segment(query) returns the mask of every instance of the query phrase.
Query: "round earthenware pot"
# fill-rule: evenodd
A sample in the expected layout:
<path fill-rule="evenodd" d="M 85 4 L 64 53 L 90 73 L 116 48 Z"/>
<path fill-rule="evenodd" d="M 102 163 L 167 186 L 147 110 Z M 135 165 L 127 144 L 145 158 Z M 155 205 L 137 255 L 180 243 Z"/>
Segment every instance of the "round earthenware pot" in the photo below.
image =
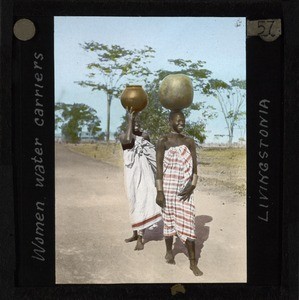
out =
<path fill-rule="evenodd" d="M 142 110 L 147 106 L 148 102 L 148 97 L 146 93 L 143 89 L 141 85 L 127 85 L 120 97 L 122 106 L 126 109 L 130 109 L 135 112 L 138 112 Z"/>
<path fill-rule="evenodd" d="M 180 110 L 188 107 L 192 104 L 193 98 L 193 87 L 191 79 L 187 76 L 183 74 L 172 74 L 165 77 L 162 81 L 160 85 L 159 92 L 159 99 L 163 107 L 172 110 Z"/>

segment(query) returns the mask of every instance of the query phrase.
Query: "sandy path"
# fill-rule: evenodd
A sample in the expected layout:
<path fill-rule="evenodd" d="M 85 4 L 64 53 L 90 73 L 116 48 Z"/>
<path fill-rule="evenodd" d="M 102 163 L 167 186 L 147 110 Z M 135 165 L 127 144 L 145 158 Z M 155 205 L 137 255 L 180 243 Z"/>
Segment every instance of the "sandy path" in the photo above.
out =
<path fill-rule="evenodd" d="M 141 251 L 133 251 L 135 243 L 126 244 L 123 240 L 131 234 L 128 212 L 128 204 L 124 191 L 122 170 L 118 168 L 69 151 L 62 145 L 57 145 L 56 151 L 56 283 L 136 283 L 233 282 L 246 282 L 246 213 L 244 199 L 239 199 L 229 191 L 224 190 L 216 194 L 209 191 L 209 187 L 200 187 L 195 193 L 196 217 L 196 230 L 198 238 L 196 242 L 196 249 L 199 260 L 199 267 L 205 275 L 196 278 L 189 269 L 187 256 L 183 245 L 177 240 L 174 247 L 176 265 L 167 265 L 164 260 L 165 247 L 162 234 L 162 223 L 154 231 L 147 231 L 145 249 Z"/>

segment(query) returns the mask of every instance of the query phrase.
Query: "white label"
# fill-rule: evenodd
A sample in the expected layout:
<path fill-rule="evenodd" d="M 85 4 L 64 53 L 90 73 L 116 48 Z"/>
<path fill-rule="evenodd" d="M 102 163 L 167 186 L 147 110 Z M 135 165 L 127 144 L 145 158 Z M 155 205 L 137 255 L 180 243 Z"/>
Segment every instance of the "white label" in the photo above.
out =
<path fill-rule="evenodd" d="M 251 21 L 247 20 L 247 37 L 258 36 L 262 39 L 267 42 L 271 42 L 276 40 L 281 34 L 281 19 L 267 19 L 263 20 L 257 20 Z"/>

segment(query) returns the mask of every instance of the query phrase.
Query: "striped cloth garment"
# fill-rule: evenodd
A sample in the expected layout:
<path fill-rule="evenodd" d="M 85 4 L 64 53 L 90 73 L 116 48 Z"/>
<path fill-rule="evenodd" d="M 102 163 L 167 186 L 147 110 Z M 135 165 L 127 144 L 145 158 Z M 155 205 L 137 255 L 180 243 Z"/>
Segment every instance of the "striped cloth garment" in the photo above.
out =
<path fill-rule="evenodd" d="M 192 173 L 193 163 L 191 153 L 187 146 L 181 144 L 180 146 L 172 147 L 165 151 L 163 163 L 163 188 L 166 201 L 166 205 L 162 210 L 162 215 L 164 223 L 164 237 L 177 235 L 184 244 L 188 238 L 188 240 L 196 240 L 195 229 L 195 209 L 193 195 L 193 193 L 188 200 L 183 201 L 178 195 L 192 178 Z"/>

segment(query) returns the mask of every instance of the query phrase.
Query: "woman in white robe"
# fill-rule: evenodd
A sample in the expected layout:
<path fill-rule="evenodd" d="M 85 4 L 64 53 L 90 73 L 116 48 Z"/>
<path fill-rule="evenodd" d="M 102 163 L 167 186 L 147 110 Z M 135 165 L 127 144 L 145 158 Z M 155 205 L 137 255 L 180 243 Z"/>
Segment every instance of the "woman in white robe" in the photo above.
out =
<path fill-rule="evenodd" d="M 128 113 L 128 123 L 126 132 L 119 137 L 123 148 L 124 162 L 124 178 L 127 197 L 129 201 L 129 208 L 130 216 L 133 232 L 133 236 L 125 241 L 130 242 L 137 240 L 135 250 L 142 250 L 144 247 L 142 239 L 145 229 L 153 225 L 161 220 L 161 209 L 156 203 L 155 173 L 156 171 L 156 154 L 154 145 L 150 143 L 148 134 L 142 131 L 134 113 Z"/>

